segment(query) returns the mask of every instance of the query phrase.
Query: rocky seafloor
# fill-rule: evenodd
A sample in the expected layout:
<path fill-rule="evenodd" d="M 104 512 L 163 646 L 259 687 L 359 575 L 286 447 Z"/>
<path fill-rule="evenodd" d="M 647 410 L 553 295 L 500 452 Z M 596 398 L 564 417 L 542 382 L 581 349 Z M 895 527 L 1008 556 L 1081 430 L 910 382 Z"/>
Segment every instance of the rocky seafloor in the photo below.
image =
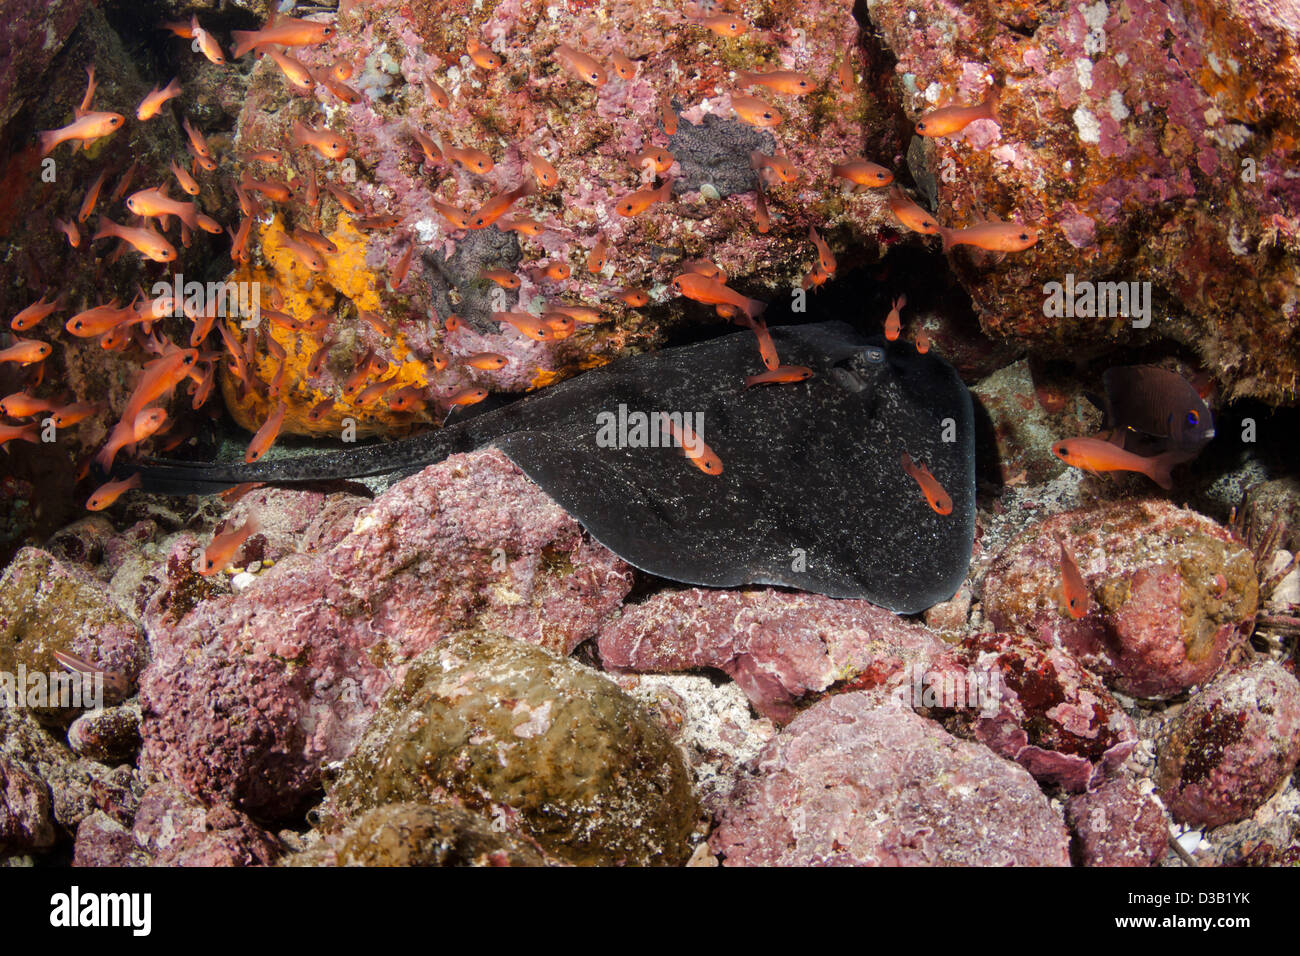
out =
<path fill-rule="evenodd" d="M 1300 8 L 1226 0 L 949 0 L 703 4 L 423 0 L 280 5 L 283 12 L 335 26 L 332 38 L 291 51 L 315 71 L 350 62 L 350 105 L 325 83 L 295 95 L 271 56 L 215 64 L 157 25 L 197 15 L 230 54 L 231 31 L 258 29 L 274 3 L 16 1 L 0 47 L 0 314 L 9 318 L 45 294 L 65 296 L 58 318 L 0 341 L 35 337 L 55 347 L 39 368 L 0 362 L 0 392 L 100 406 L 54 442 L 9 441 L 0 453 L 0 673 L 56 673 L 69 653 L 110 677 L 103 708 L 0 707 L 0 863 L 13 866 L 700 865 L 1289 866 L 1300 853 L 1300 690 L 1294 653 L 1300 636 L 1300 465 L 1295 456 L 1300 209 L 1294 89 Z M 169 319 L 113 348 L 65 330 L 68 315 L 174 273 L 262 283 L 292 317 L 330 312 L 329 329 L 223 327 L 248 370 L 238 376 L 212 333 L 200 358 L 220 380 L 202 408 L 183 387 L 166 404 L 174 431 L 141 440 L 135 452 L 202 457 L 238 445 L 282 402 L 286 433 L 327 441 L 349 420 L 361 434 L 395 438 L 439 423 L 438 396 L 472 384 L 506 396 L 540 388 L 616 358 L 725 331 L 712 309 L 673 295 L 668 282 L 694 258 L 709 258 L 779 323 L 837 318 L 876 333 L 895 296 L 906 292 L 905 339 L 922 332 L 968 383 L 979 409 L 976 530 L 969 575 L 952 598 L 917 615 L 781 588 L 698 589 L 641 573 L 600 544 L 497 449 L 460 453 L 380 490 L 349 483 L 251 489 L 236 501 L 127 493 L 103 512 L 82 508 L 99 481 L 90 466 L 162 340 L 189 345 L 190 321 Z M 1059 461 L 1051 444 L 1102 427 L 1090 394 L 1107 367 L 1156 362 L 1206 386 L 1218 435 L 1166 493 L 1140 474 L 1093 475 Z M 165 267 L 87 240 L 73 248 L 51 219 L 72 218 L 100 168 L 154 185 L 186 154 L 182 117 L 204 132 L 220 163 L 199 177 L 203 210 L 251 237 L 249 262 L 231 260 L 232 235 L 194 234 Z M 902 227 L 880 190 L 850 191 L 829 169 L 854 155 L 875 159 L 948 227 L 1010 219 L 1037 227 L 1040 241 L 1019 253 L 951 248 Z M 33 136 L 71 121 L 94 63 L 97 107 L 130 114 L 150 88 L 181 78 L 175 110 L 57 159 L 57 175 L 44 178 Z M 533 174 L 524 150 L 547 156 L 561 184 L 525 200 L 543 233 L 455 229 L 432 202 L 473 208 Z M 1151 283 L 1151 320 L 1046 314 L 1043 286 L 1077 280 Z M 737 70 L 804 70 L 819 86 L 806 98 L 771 94 L 784 119 L 769 129 L 738 122 L 730 105 Z M 602 320 L 553 342 L 528 339 L 490 315 L 555 299 L 602 308 Z M 349 142 L 349 170 L 296 152 L 291 169 L 247 159 L 286 144 L 296 121 L 328 127 Z M 673 153 L 671 198 L 632 218 L 614 213 L 614 200 L 656 180 L 628 158 L 652 147 Z M 997 85 L 999 115 L 946 138 L 913 135 L 926 109 L 977 101 Z M 635 62 L 635 75 L 590 87 L 555 65 L 560 42 L 610 64 L 616 51 Z M 244 219 L 234 187 L 246 173 L 292 180 L 294 198 Z M 337 183 L 401 226 L 367 228 L 328 196 L 304 204 L 306 176 Z M 412 128 L 494 157 L 491 174 L 425 161 Z M 338 247 L 320 273 L 292 264 L 282 238 L 289 225 L 315 228 Z M 826 238 L 840 266 L 800 312 L 783 306 L 818 259 L 808 227 Z M 214 534 L 258 520 L 224 573 L 201 575 L 195 562 Z M 1067 547 L 1093 600 L 1080 618 L 1063 610 L 1060 547 Z M 427 390 L 416 411 L 358 399 L 365 384 Z M 800 172 L 794 182 L 761 184 L 750 151 L 780 152 Z M 745 18 L 746 34 L 726 37 L 699 24 L 723 12 Z M 523 277 L 505 296 L 479 273 L 496 266 Z M 463 360 L 483 351 L 505 357 L 502 369 L 478 370 Z M 504 62 L 485 69 L 466 50 L 475 38 Z M 560 260 L 573 268 L 566 281 L 527 271 Z M 127 221 L 106 188 L 101 215 Z M 630 287 L 647 291 L 642 307 L 614 297 Z M 761 185 L 771 224 L 757 227 Z M 404 282 L 389 280 L 413 247 Z M 599 241 L 609 260 L 586 267 Z"/>

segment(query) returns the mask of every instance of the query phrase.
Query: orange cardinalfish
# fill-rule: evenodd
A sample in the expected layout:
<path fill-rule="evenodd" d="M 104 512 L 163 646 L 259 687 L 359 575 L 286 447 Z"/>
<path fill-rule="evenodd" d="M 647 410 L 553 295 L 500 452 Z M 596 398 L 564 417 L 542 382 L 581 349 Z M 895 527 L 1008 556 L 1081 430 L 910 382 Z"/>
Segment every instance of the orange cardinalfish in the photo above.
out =
<path fill-rule="evenodd" d="M 93 238 L 97 240 L 104 238 L 118 238 L 134 248 L 148 259 L 158 262 L 171 262 L 177 258 L 177 252 L 168 240 L 149 227 L 129 227 L 120 225 L 106 218 L 101 218 L 98 230 Z"/>
<path fill-rule="evenodd" d="M 542 320 L 552 331 L 556 339 L 563 339 L 573 334 L 576 328 L 576 323 L 572 316 L 556 310 L 552 310 L 543 313 Z"/>
<path fill-rule="evenodd" d="M 410 133 L 423 152 L 428 163 L 435 164 L 442 161 L 442 152 L 438 145 L 431 137 L 419 130 L 412 128 Z"/>
<path fill-rule="evenodd" d="M 1013 252 L 1022 251 L 1034 245 L 1039 240 L 1036 229 L 1013 222 L 993 222 L 959 230 L 952 230 L 939 226 L 939 232 L 943 241 L 943 249 L 946 251 L 957 245 L 971 245 L 981 249 L 1000 252 Z"/>
<path fill-rule="evenodd" d="M 997 91 L 992 89 L 985 100 L 978 105 L 969 107 L 949 106 L 930 111 L 922 115 L 914 127 L 919 136 L 938 137 L 949 136 L 959 132 L 972 122 L 982 119 L 999 120 L 996 113 L 997 99 Z"/>
<path fill-rule="evenodd" d="M 172 173 L 183 192 L 196 197 L 200 193 L 200 188 L 196 180 L 182 167 L 172 160 L 170 164 L 170 169 Z"/>
<path fill-rule="evenodd" d="M 264 46 L 304 46 L 318 44 L 334 35 L 335 29 L 332 25 L 303 19 L 287 18 L 277 19 L 274 15 L 261 30 L 253 31 L 232 31 L 232 38 L 236 42 L 231 54 L 236 60 L 251 50 Z"/>
<path fill-rule="evenodd" d="M 167 101 L 180 96 L 182 92 L 178 77 L 173 79 L 166 87 L 156 87 L 147 94 L 138 107 L 136 112 L 137 120 L 146 121 L 156 116 Z"/>
<path fill-rule="evenodd" d="M 501 191 L 470 216 L 469 229 L 480 229 L 491 225 L 510 209 L 512 205 L 520 199 L 533 194 L 536 188 L 533 180 L 525 180 L 521 185 L 512 190 Z"/>
<path fill-rule="evenodd" d="M 294 146 L 314 148 L 324 159 L 341 160 L 347 156 L 348 150 L 346 143 L 340 135 L 329 129 L 315 129 L 296 120 L 292 128 L 290 140 Z"/>
<path fill-rule="evenodd" d="M 315 81 L 309 68 L 303 63 L 295 58 L 270 46 L 266 52 L 278 66 L 292 88 L 303 94 L 310 94 L 315 88 Z"/>
<path fill-rule="evenodd" d="M 928 333 L 923 326 L 918 332 L 914 343 L 916 350 L 919 354 L 927 354 L 930 348 L 930 341 Z"/>
<path fill-rule="evenodd" d="M 678 125 L 678 114 L 673 105 L 670 92 L 666 91 L 662 94 L 661 109 L 661 120 L 665 134 L 670 137 L 675 135 Z"/>
<path fill-rule="evenodd" d="M 1091 604 L 1091 595 L 1074 558 L 1068 550 L 1063 539 L 1058 539 L 1062 578 L 1062 593 L 1069 615 L 1075 619 L 1083 618 L 1089 611 Z"/>
<path fill-rule="evenodd" d="M 450 106 L 450 97 L 444 88 L 434 80 L 425 78 L 425 88 L 435 106 L 440 109 L 448 109 Z M 335 77 L 340 80 L 345 80 L 349 78 L 351 74 L 351 67 L 348 66 L 348 76 Z"/>
<path fill-rule="evenodd" d="M 478 38 L 472 36 L 466 39 L 466 53 L 475 64 L 484 70 L 495 70 L 500 68 L 504 63 L 503 57 L 482 44 Z"/>
<path fill-rule="evenodd" d="M 412 241 L 396 264 L 390 278 L 391 282 L 391 288 L 394 290 L 398 289 L 403 283 L 409 271 L 416 244 Z"/>
<path fill-rule="evenodd" d="M 85 112 L 67 126 L 54 130 L 41 132 L 38 137 L 40 157 L 45 157 L 63 142 L 73 141 L 85 144 L 112 134 L 124 125 L 125 117 L 121 114 L 113 112 Z"/>
<path fill-rule="evenodd" d="M 281 233 L 280 239 L 281 243 L 294 257 L 300 263 L 309 270 L 315 272 L 323 272 L 326 268 L 326 264 L 319 253 L 307 243 L 293 239 Z"/>
<path fill-rule="evenodd" d="M 273 444 L 283 424 L 287 409 L 285 402 L 280 402 L 270 414 L 259 430 L 255 434 L 246 451 L 244 462 L 251 464 L 261 459 Z"/>
<path fill-rule="evenodd" d="M 860 186 L 871 187 L 882 187 L 890 185 L 893 181 L 894 177 L 892 172 L 879 164 L 863 159 L 855 159 L 832 165 L 832 176 L 845 179 Z"/>
<path fill-rule="evenodd" d="M 498 370 L 502 368 L 509 362 L 505 356 L 492 352 L 480 352 L 468 356 L 463 360 L 464 364 L 479 370 Z"/>
<path fill-rule="evenodd" d="M 444 138 L 443 151 L 448 158 L 468 171 L 482 175 L 490 173 L 495 167 L 494 162 L 486 152 L 470 147 L 463 147 L 447 146 Z"/>
<path fill-rule="evenodd" d="M 765 234 L 770 231 L 771 220 L 762 186 L 761 183 L 756 191 L 756 203 L 755 212 L 756 228 L 760 234 Z"/>
<path fill-rule="evenodd" d="M 852 49 L 850 48 L 845 50 L 839 59 L 836 73 L 838 82 L 841 92 L 848 94 L 853 92 L 857 78 L 851 59 Z"/>
<path fill-rule="evenodd" d="M 658 147 L 651 147 L 631 157 L 630 162 L 635 169 L 646 169 L 648 164 L 655 174 L 662 174 L 668 171 L 675 161 L 675 157 L 668 150 Z"/>
<path fill-rule="evenodd" d="M 571 269 L 566 263 L 558 262 L 554 262 L 543 265 L 539 265 L 526 270 L 531 280 L 536 283 L 544 280 L 561 281 L 569 278 L 571 274 Z"/>
<path fill-rule="evenodd" d="M 577 322 L 584 324 L 598 324 L 603 317 L 599 310 L 592 307 L 572 305 L 561 303 L 550 303 L 548 307 L 551 312 L 557 312 L 569 316 Z"/>
<path fill-rule="evenodd" d="M 109 303 L 100 305 L 73 315 L 65 324 L 65 330 L 76 337 L 87 338 L 99 336 L 123 323 L 135 313 L 130 306 L 120 307 L 116 299 Z"/>
<path fill-rule="evenodd" d="M 538 185 L 544 188 L 552 188 L 558 184 L 558 175 L 554 165 L 537 153 L 524 151 L 523 155 L 531 167 Z"/>
<path fill-rule="evenodd" d="M 805 381 L 813 376 L 814 372 L 810 368 L 802 366 L 777 366 L 777 367 L 756 375 L 745 377 L 745 388 L 761 385 L 793 383 Z"/>
<path fill-rule="evenodd" d="M 560 44 L 553 52 L 553 57 L 563 67 L 585 82 L 595 87 L 599 87 L 605 84 L 608 78 L 606 71 L 595 59 L 565 44 Z"/>
<path fill-rule="evenodd" d="M 187 116 L 182 121 L 182 127 L 194 154 L 199 157 L 211 159 L 211 150 L 202 134 L 190 124 Z"/>
<path fill-rule="evenodd" d="M 74 222 L 67 222 L 57 217 L 54 221 L 55 227 L 64 233 L 67 238 L 69 243 L 72 248 L 77 248 L 81 245 L 82 237 L 80 231 Z"/>
<path fill-rule="evenodd" d="M 386 230 L 398 227 L 403 221 L 401 216 L 389 214 L 378 214 L 357 219 L 354 224 L 358 230 Z"/>
<path fill-rule="evenodd" d="M 780 360 L 774 343 L 765 323 L 761 320 L 752 322 L 752 327 L 758 341 L 761 359 L 768 370 L 775 370 L 780 367 Z"/>
<path fill-rule="evenodd" d="M 123 447 L 141 442 L 157 432 L 167 420 L 167 412 L 161 408 L 152 407 L 144 409 L 129 419 L 123 419 L 114 427 L 104 448 L 97 454 L 95 459 L 106 471 L 110 469 L 117 454 Z"/>
<path fill-rule="evenodd" d="M 819 261 L 822 271 L 829 275 L 833 275 L 837 267 L 837 262 L 827 243 L 821 238 L 815 227 L 810 226 L 809 238 L 813 241 L 818 251 Z"/>
<path fill-rule="evenodd" d="M 85 420 L 102 409 L 102 404 L 98 402 L 83 402 L 59 407 L 51 410 L 51 416 L 55 423 L 56 427 L 63 428 L 71 427 Z"/>
<path fill-rule="evenodd" d="M 721 460 L 690 427 L 683 422 L 680 430 L 670 416 L 665 415 L 662 420 L 664 433 L 682 448 L 687 459 L 706 475 L 717 476 L 723 473 L 723 464 Z"/>
<path fill-rule="evenodd" d="M 431 206 L 454 227 L 460 229 L 469 229 L 471 222 L 471 215 L 463 209 L 443 203 L 435 199 L 430 199 Z"/>
<path fill-rule="evenodd" d="M 261 482 L 245 482 L 222 491 L 218 493 L 224 503 L 231 506 L 235 504 L 252 491 L 265 485 Z"/>
<path fill-rule="evenodd" d="M 480 272 L 480 278 L 488 279 L 505 289 L 512 290 L 517 289 L 521 286 L 521 281 L 517 275 L 505 269 L 491 269 Z"/>
<path fill-rule="evenodd" d="M 664 202 L 670 200 L 673 182 L 673 178 L 667 178 L 659 188 L 646 188 L 624 196 L 617 202 L 615 210 L 621 217 L 633 217 L 640 214 L 657 202 Z"/>
<path fill-rule="evenodd" d="M 552 341 L 555 337 L 555 333 L 542 319 L 528 312 L 495 312 L 491 314 L 493 320 L 502 323 L 509 324 L 522 334 L 537 341 Z"/>
<path fill-rule="evenodd" d="M 789 159 L 784 156 L 769 156 L 759 151 L 752 151 L 750 155 L 752 167 L 760 171 L 769 171 L 776 180 L 781 183 L 791 183 L 797 178 L 797 171 Z"/>
<path fill-rule="evenodd" d="M 696 273 L 684 273 L 671 280 L 670 287 L 675 293 L 708 305 L 727 304 L 737 307 L 752 321 L 758 317 L 766 308 L 766 303 L 748 298 L 733 290 L 721 282 Z"/>
<path fill-rule="evenodd" d="M 925 464 L 915 464 L 907 452 L 903 452 L 901 460 L 903 469 L 919 486 L 931 508 L 940 515 L 947 515 L 952 512 L 953 506 L 951 498 L 930 472 Z"/>
<path fill-rule="evenodd" d="M 196 16 L 192 16 L 190 29 L 191 37 L 195 42 L 199 51 L 212 63 L 218 65 L 225 65 L 226 59 L 221 47 L 214 37 L 205 29 L 200 26 Z"/>
<path fill-rule="evenodd" d="M 35 444 L 41 442 L 37 426 L 33 424 L 19 426 L 0 423 L 0 448 L 4 447 L 11 441 L 20 440 Z"/>
<path fill-rule="evenodd" d="M 586 262 L 586 266 L 589 273 L 594 274 L 599 274 L 603 269 L 607 260 L 607 251 L 608 247 L 603 235 L 598 237 L 596 243 L 590 251 Z"/>
<path fill-rule="evenodd" d="M 62 297 L 47 301 L 43 295 L 41 299 L 21 311 L 10 320 L 10 328 L 15 331 L 26 331 L 41 323 L 45 318 L 58 309 L 62 308 Z"/>
<path fill-rule="evenodd" d="M 158 218 L 174 215 L 192 229 L 198 228 L 197 215 L 197 206 L 193 203 L 172 199 L 167 193 L 166 185 L 162 187 L 140 190 L 130 196 L 126 202 L 127 208 L 137 215 L 146 218 Z"/>
<path fill-rule="evenodd" d="M 293 191 L 288 184 L 280 180 L 258 180 L 246 174 L 240 180 L 240 186 L 246 190 L 261 193 L 273 202 L 286 203 L 290 201 L 293 196 Z"/>
<path fill-rule="evenodd" d="M 634 78 L 637 70 L 637 63 L 618 51 L 616 50 L 611 52 L 611 61 L 613 64 L 615 72 L 619 78 L 626 81 Z"/>
<path fill-rule="evenodd" d="M 11 418 L 24 418 L 39 414 L 53 409 L 53 403 L 47 399 L 36 398 L 26 393 L 19 392 L 8 396 L 0 401 L 0 412 Z"/>
<path fill-rule="evenodd" d="M 637 288 L 629 288 L 620 291 L 614 295 L 627 306 L 635 308 L 645 306 L 649 301 L 649 296 L 644 290 Z"/>
<path fill-rule="evenodd" d="M 541 235 L 545 230 L 544 226 L 535 220 L 522 216 L 516 215 L 508 220 L 500 220 L 496 227 L 503 231 L 513 231 L 525 236 L 534 237 Z"/>
<path fill-rule="evenodd" d="M 941 228 L 935 219 L 923 208 L 911 200 L 895 186 L 888 196 L 887 203 L 894 216 L 909 230 L 926 235 L 938 235 Z"/>
<path fill-rule="evenodd" d="M 703 17 L 699 21 L 700 25 L 708 29 L 716 35 L 724 37 L 736 37 L 741 36 L 748 32 L 749 25 L 743 18 L 733 15 L 715 15 Z"/>
<path fill-rule="evenodd" d="M 259 531 L 258 522 L 252 516 L 239 528 L 216 535 L 205 549 L 198 569 L 201 575 L 208 576 L 222 571 L 234 561 L 236 555 L 250 537 Z"/>
<path fill-rule="evenodd" d="M 94 511 L 100 511 L 110 506 L 128 490 L 138 489 L 142 482 L 141 475 L 137 472 L 126 480 L 112 481 L 102 485 L 94 491 L 86 503 L 87 510 Z"/>
<path fill-rule="evenodd" d="M 176 349 L 147 364 L 137 386 L 129 399 L 122 416 L 124 420 L 133 420 L 146 406 L 171 391 L 188 376 L 198 360 L 198 349 Z M 219 327 L 224 331 L 226 326 L 222 323 Z"/>
<path fill-rule="evenodd" d="M 743 71 L 736 71 L 737 82 L 744 86 L 759 85 L 776 92 L 788 95 L 801 96 L 811 93 L 815 88 L 815 83 L 811 77 L 806 74 L 792 71 L 776 71 L 765 73 L 758 73 Z"/>
<path fill-rule="evenodd" d="M 413 413 L 423 410 L 428 403 L 423 389 L 416 386 L 406 386 L 388 393 L 387 400 L 388 407 L 393 411 L 401 413 L 409 412 Z"/>
<path fill-rule="evenodd" d="M 896 341 L 899 337 L 901 330 L 901 310 L 906 304 L 907 298 L 905 294 L 896 297 L 884 325 L 884 333 L 887 341 Z"/>
<path fill-rule="evenodd" d="M 18 339 L 8 347 L 0 351 L 0 363 L 12 362 L 22 365 L 34 364 L 42 361 L 50 355 L 52 350 L 50 345 L 44 341 Z"/>
<path fill-rule="evenodd" d="M 87 191 L 77 215 L 77 223 L 83 223 L 88 218 L 97 202 L 100 193 L 108 175 L 108 169 L 104 168 Z"/>
<path fill-rule="evenodd" d="M 1056 442 L 1052 446 L 1051 451 L 1069 466 L 1093 472 L 1126 471 L 1137 472 L 1145 475 L 1166 490 L 1173 487 L 1171 468 L 1186 458 L 1176 450 L 1152 457 L 1143 457 L 1127 451 L 1110 442 L 1095 438 L 1077 437 Z"/>
<path fill-rule="evenodd" d="M 776 126 L 783 121 L 783 116 L 775 107 L 760 98 L 733 93 L 730 96 L 731 108 L 742 122 L 760 128 Z"/>
<path fill-rule="evenodd" d="M 482 387 L 464 386 L 442 399 L 449 407 L 466 406 L 480 402 L 488 397 L 488 390 Z"/>
<path fill-rule="evenodd" d="M 334 183 L 328 181 L 323 184 L 326 190 L 331 193 L 344 209 L 353 216 L 361 215 L 365 208 L 362 202 L 351 193 Z"/>

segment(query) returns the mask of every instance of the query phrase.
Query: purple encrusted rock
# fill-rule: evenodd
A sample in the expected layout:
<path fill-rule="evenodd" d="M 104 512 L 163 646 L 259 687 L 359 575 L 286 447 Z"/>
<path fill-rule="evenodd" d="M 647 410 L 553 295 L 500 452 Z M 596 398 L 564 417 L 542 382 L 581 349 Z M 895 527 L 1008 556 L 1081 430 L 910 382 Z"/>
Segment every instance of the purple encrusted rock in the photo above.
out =
<path fill-rule="evenodd" d="M 453 457 L 395 485 L 355 518 L 344 516 L 349 531 L 331 547 L 314 554 L 292 555 L 260 574 L 242 591 L 199 601 L 185 613 L 153 616 L 155 661 L 143 677 L 142 765 L 208 802 L 226 802 L 260 816 L 279 819 L 297 813 L 318 786 L 321 763 L 342 758 L 351 750 L 384 690 L 404 673 L 405 663 L 449 633 L 476 628 L 495 631 L 566 654 L 597 631 L 631 586 L 630 570 L 610 552 L 588 539 L 576 522 L 495 449 Z"/>
<path fill-rule="evenodd" d="M 734 679 L 759 713 L 777 720 L 788 720 L 794 713 L 797 699 L 850 677 L 857 689 L 899 685 L 916 665 L 928 672 L 959 672 L 955 652 L 925 627 L 865 601 L 838 600 L 819 595 L 768 589 L 716 590 L 696 589 L 661 591 L 607 624 L 597 642 L 603 666 L 618 672 L 658 672 L 705 668 L 719 668 Z"/>
<path fill-rule="evenodd" d="M 1225 673 L 1201 691 L 1174 717 L 1158 749 L 1155 779 L 1163 800 L 1177 820 L 1195 826 L 1216 826 L 1245 819 L 1264 804 L 1300 761 L 1300 682 L 1275 662 L 1262 661 Z"/>
<path fill-rule="evenodd" d="M 1032 635 L 1044 643 L 1065 650 L 1114 689 L 1133 696 L 1160 699 L 1210 679 L 1224 663 L 1228 650 L 1249 632 L 1258 603 L 1258 583 L 1252 555 L 1227 530 L 1206 517 L 1161 500 L 1119 500 L 1056 515 L 1032 524 L 1015 537 L 989 567 L 983 593 L 986 617 L 997 630 Z M 1063 540 L 1073 557 L 1091 597 L 1087 614 L 1075 619 L 1063 607 L 1060 547 Z"/>
<path fill-rule="evenodd" d="M 710 839 L 711 850 L 732 865 L 1069 865 L 1069 835 L 1060 817 L 1026 771 L 976 743 L 962 741 L 877 690 L 832 696 L 803 712 L 764 748 L 719 813 L 719 824 Z"/>
<path fill-rule="evenodd" d="M 1127 866 L 1142 867 L 1154 865 L 1168 853 L 1169 841 L 1168 815 L 1161 804 L 1151 793 L 1143 793 L 1127 777 L 1117 775 L 1106 780 L 1095 790 L 1073 796 L 1066 804 L 1066 818 L 1075 835 L 1078 862 L 1086 866 Z"/>
<path fill-rule="evenodd" d="M 45 782 L 22 765 L 0 753 L 0 854 L 49 848 L 55 841 L 50 789 Z"/>

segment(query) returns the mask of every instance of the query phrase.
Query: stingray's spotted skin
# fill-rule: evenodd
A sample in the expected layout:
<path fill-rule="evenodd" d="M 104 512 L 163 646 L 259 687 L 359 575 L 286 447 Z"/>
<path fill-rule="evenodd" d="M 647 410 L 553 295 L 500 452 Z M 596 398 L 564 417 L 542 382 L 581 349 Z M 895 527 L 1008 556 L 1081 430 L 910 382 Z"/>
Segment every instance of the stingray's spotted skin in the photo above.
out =
<path fill-rule="evenodd" d="M 405 441 L 252 466 L 162 465 L 145 470 L 145 489 L 176 493 L 211 492 L 245 481 L 287 482 L 413 471 L 455 453 L 495 444 L 587 529 L 593 537 L 636 567 L 662 577 L 698 586 L 781 585 L 843 598 L 865 599 L 900 612 L 913 613 L 951 596 L 966 575 L 974 533 L 974 442 L 971 397 L 951 366 L 933 354 L 919 355 L 910 344 L 863 337 L 841 322 L 771 329 L 784 363 L 810 366 L 816 375 L 807 382 L 746 391 L 743 379 L 755 371 L 752 334 L 746 331 L 704 343 L 616 362 L 446 428 Z M 725 465 L 722 475 L 703 475 L 685 459 L 680 448 L 604 447 L 596 441 L 600 413 L 617 414 L 620 404 L 630 411 L 673 411 L 703 415 L 703 438 Z M 899 465 L 904 452 L 925 463 L 953 500 L 952 514 L 937 515 Z"/>

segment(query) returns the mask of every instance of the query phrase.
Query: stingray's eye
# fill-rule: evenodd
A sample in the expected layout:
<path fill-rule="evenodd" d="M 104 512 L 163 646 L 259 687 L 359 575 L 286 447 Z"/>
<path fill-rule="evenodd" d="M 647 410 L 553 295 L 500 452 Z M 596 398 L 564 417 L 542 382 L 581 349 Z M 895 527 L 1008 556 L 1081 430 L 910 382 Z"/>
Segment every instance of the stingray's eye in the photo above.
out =
<path fill-rule="evenodd" d="M 1195 426 L 1199 424 L 1199 414 L 1194 410 L 1188 412 L 1186 419 L 1188 426 Z"/>

